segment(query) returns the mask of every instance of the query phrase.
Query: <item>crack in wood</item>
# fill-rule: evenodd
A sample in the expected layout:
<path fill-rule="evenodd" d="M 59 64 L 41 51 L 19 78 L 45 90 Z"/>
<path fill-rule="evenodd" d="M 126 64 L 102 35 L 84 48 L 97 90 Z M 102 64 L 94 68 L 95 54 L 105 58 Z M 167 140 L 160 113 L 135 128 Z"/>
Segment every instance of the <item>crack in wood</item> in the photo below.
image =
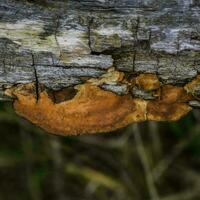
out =
<path fill-rule="evenodd" d="M 91 52 L 93 55 L 95 53 L 92 48 L 91 33 L 91 28 L 94 21 L 94 17 L 89 17 L 88 22 L 87 28 L 88 30 L 88 45 Z"/>
<path fill-rule="evenodd" d="M 61 49 L 60 45 L 58 41 L 57 35 L 60 24 L 60 20 L 61 16 L 59 15 L 57 15 L 56 18 L 56 23 L 55 21 L 56 25 L 55 27 L 54 36 L 55 40 L 60 52 L 59 55 L 59 59 L 61 56 Z"/>
<path fill-rule="evenodd" d="M 133 53 L 132 60 L 132 72 L 136 71 L 135 70 L 135 64 L 137 51 L 136 46 L 138 42 L 138 36 L 137 36 L 140 24 L 140 17 L 137 17 L 136 24 L 135 28 L 133 25 L 133 21 L 131 24 L 132 24 L 131 28 L 132 26 L 132 31 L 131 29 L 132 33 L 133 40 L 132 49 Z"/>
<path fill-rule="evenodd" d="M 34 70 L 35 84 L 36 99 L 36 102 L 38 102 L 40 96 L 39 89 L 39 83 L 38 79 L 37 70 L 35 66 L 35 62 L 34 55 L 33 53 L 31 54 L 32 58 L 32 65 Z"/>

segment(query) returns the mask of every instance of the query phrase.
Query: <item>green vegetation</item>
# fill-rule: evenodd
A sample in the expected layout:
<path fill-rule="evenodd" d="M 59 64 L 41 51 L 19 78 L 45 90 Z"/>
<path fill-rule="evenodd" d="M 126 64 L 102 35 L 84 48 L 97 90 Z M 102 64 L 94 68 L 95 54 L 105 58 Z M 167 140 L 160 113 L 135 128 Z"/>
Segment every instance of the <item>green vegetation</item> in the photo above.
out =
<path fill-rule="evenodd" d="M 192 113 L 178 122 L 170 123 L 157 123 L 151 122 L 130 126 L 111 134 L 99 134 L 91 136 L 67 137 L 59 137 L 46 134 L 41 130 L 28 122 L 16 116 L 10 104 L 6 103 L 0 103 L 0 199 L 5 200 L 48 200 L 95 200 L 152 200 L 156 199 L 161 200 L 200 200 L 200 112 L 196 111 Z"/>

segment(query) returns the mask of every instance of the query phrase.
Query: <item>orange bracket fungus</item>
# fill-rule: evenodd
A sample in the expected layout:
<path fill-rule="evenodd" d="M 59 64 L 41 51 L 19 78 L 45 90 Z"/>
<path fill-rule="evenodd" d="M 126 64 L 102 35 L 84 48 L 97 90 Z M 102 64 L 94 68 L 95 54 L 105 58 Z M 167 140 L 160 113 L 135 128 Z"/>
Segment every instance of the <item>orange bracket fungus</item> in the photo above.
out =
<path fill-rule="evenodd" d="M 163 121 L 172 121 L 177 120 L 188 113 L 192 109 L 187 102 L 194 98 L 188 91 L 190 87 L 189 83 L 185 88 L 168 85 L 162 85 L 156 76 L 151 74 L 141 74 L 136 77 L 134 83 L 125 80 L 123 73 L 110 69 L 107 74 L 97 79 L 91 79 L 81 85 L 79 85 L 74 88 L 67 88 L 57 92 L 48 91 L 40 86 L 39 97 L 37 100 L 35 93 L 35 83 L 17 85 L 17 86 L 10 88 L 5 91 L 5 94 L 14 98 L 14 109 L 19 115 L 29 120 L 33 123 L 39 126 L 48 132 L 59 135 L 70 135 L 87 134 L 101 132 L 109 132 L 126 126 L 129 124 L 148 120 Z M 115 83 L 120 82 L 129 84 L 129 88 L 135 86 L 144 90 L 156 92 L 156 99 L 152 100 L 147 100 L 136 98 L 129 93 L 125 95 L 119 95 L 109 91 L 100 88 L 99 85 L 106 83 Z"/>

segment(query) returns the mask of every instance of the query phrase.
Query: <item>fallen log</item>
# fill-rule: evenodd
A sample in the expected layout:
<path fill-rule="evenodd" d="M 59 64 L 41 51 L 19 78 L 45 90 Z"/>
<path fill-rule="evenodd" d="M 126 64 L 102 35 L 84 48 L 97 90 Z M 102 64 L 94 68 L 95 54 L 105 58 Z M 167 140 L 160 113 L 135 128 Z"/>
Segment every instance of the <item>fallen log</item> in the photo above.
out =
<path fill-rule="evenodd" d="M 50 132 L 64 135 L 103 132 L 111 131 L 125 126 L 131 123 L 148 120 L 163 121 L 172 121 L 177 120 L 188 113 L 193 108 L 200 108 L 200 1 L 182 0 L 178 1 L 170 0 L 157 1 L 153 0 L 98 0 L 94 1 L 58 0 L 54 1 L 48 0 L 41 1 L 33 0 L 0 0 L 0 100 L 14 100 L 14 107 L 17 113 Z"/>

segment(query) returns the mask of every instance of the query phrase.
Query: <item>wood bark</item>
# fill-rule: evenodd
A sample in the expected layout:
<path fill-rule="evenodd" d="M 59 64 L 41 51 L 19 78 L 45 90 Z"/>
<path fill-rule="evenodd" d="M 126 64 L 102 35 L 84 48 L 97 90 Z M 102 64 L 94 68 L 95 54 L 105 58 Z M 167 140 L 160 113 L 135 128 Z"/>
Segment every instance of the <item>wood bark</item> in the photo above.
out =
<path fill-rule="evenodd" d="M 117 71 L 124 72 L 126 77 L 145 73 L 156 74 L 162 84 L 169 84 L 177 86 L 183 86 L 195 79 L 200 71 L 200 4 L 199 0 L 80 0 L 26 0 L 0 0 L 0 97 L 3 101 L 8 99 L 3 92 L 5 88 L 18 84 L 24 84 L 32 82 L 43 85 L 52 90 L 56 90 L 81 84 L 92 78 L 97 78 L 107 73 L 108 69 L 113 68 Z M 152 93 L 136 87 L 130 89 L 125 83 L 105 83 L 100 86 L 105 90 L 108 90 L 121 95 L 129 93 L 137 97 L 144 99 L 153 99 Z M 189 103 L 195 107 L 200 107 L 199 97 Z M 200 94 L 200 86 L 195 87 L 194 94 L 197 98 Z"/>

